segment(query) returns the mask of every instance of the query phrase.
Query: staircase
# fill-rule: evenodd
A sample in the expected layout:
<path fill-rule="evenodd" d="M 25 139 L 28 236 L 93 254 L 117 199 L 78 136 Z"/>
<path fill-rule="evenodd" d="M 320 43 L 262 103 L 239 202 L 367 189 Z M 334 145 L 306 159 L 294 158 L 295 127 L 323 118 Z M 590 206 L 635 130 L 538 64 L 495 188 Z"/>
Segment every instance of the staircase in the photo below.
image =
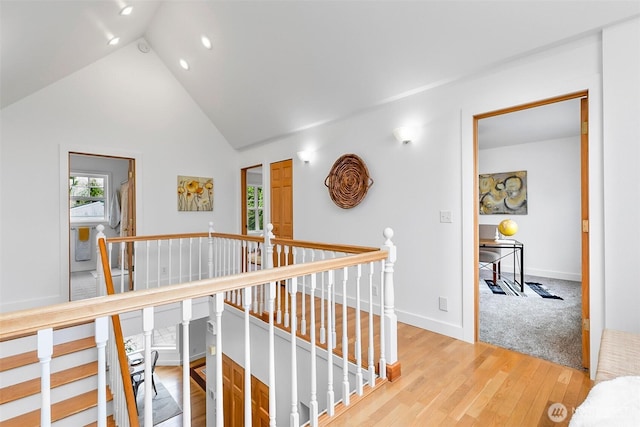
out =
<path fill-rule="evenodd" d="M 97 376 L 98 364 L 92 323 L 53 331 L 54 346 L 51 364 L 51 423 L 55 426 L 73 426 L 96 425 L 97 413 Z M 0 427 L 28 427 L 40 425 L 41 389 L 41 375 L 35 336 L 28 336 L 16 340 L 0 343 Z M 113 398 L 109 389 L 107 389 L 107 401 L 111 402 Z M 116 425 L 109 416 L 108 425 Z"/>

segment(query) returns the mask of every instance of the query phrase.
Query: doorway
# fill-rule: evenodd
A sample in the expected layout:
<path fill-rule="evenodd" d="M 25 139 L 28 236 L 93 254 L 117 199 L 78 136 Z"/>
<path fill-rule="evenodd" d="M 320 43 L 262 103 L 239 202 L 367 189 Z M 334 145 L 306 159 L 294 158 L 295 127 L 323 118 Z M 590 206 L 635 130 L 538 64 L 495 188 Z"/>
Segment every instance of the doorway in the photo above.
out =
<path fill-rule="evenodd" d="M 583 367 L 589 369 L 589 312 L 588 157 L 588 118 L 587 101 L 588 93 L 584 91 L 474 116 L 475 200 L 480 200 L 479 174 L 521 171 L 523 165 L 532 165 L 528 175 L 528 198 L 531 202 L 527 216 L 509 215 L 510 219 L 520 222 L 522 232 L 513 237 L 523 243 L 527 254 L 525 282 L 530 282 L 528 276 L 548 276 L 560 279 L 576 280 L 577 294 L 572 296 L 581 307 L 576 307 L 575 332 L 577 339 L 577 365 L 581 363 Z M 476 340 L 483 340 L 480 336 L 482 308 L 479 301 L 487 301 L 485 283 L 488 279 L 476 267 L 475 274 Z M 480 205 L 475 203 L 475 247 L 479 248 L 478 224 L 498 224 L 506 216 L 481 214 Z M 551 122 L 562 116 L 571 129 L 570 134 L 552 133 L 533 135 L 539 131 L 550 132 L 554 127 Z M 521 120 L 526 117 L 530 122 L 537 117 L 543 118 L 547 110 L 551 114 L 542 125 L 536 125 L 529 132 Z M 501 129 L 497 124 L 512 126 L 513 132 L 508 138 L 509 142 L 500 142 L 503 135 L 492 135 L 493 131 Z M 553 331 L 552 335 L 560 341 L 558 345 L 562 346 L 565 331 Z M 571 204 L 571 209 L 559 208 L 554 212 L 553 202 Z M 570 166 L 562 167 L 559 156 L 564 156 Z M 565 176 L 570 176 L 571 186 L 563 181 Z M 569 115 L 561 115 L 557 111 L 572 111 Z M 479 258 L 476 248 L 476 266 Z M 542 150 L 552 150 L 545 155 Z M 522 146 L 514 145 L 519 140 Z M 558 166 L 553 170 L 554 161 Z M 545 304 L 549 309 L 553 304 Z"/>
<path fill-rule="evenodd" d="M 241 169 L 241 200 L 243 201 L 241 207 L 241 225 L 242 223 L 241 232 L 244 236 L 253 234 L 258 235 L 262 233 L 264 229 L 264 207 L 263 172 L 262 165 L 256 165 L 250 167 Z"/>
<path fill-rule="evenodd" d="M 94 297 L 99 294 L 96 284 L 98 260 L 96 242 L 99 224 L 103 226 L 106 237 L 130 236 L 135 235 L 135 160 L 131 158 L 100 155 L 69 151 L 68 156 L 68 209 L 69 297 L 70 301 Z M 125 259 L 115 258 L 112 262 L 112 273 L 124 275 L 131 289 L 133 275 L 129 271 L 132 267 L 132 248 L 126 248 Z"/>

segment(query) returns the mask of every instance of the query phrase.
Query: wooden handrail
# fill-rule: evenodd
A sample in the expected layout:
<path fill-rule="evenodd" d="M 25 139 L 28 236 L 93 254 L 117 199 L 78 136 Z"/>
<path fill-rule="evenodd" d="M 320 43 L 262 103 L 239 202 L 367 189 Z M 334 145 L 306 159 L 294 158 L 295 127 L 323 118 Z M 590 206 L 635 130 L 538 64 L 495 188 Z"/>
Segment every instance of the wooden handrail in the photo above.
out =
<path fill-rule="evenodd" d="M 121 377 L 123 385 L 130 427 L 139 427 L 139 421 L 137 415 L 137 404 L 131 380 L 128 369 L 128 360 L 124 344 L 124 337 L 122 331 L 121 323 L 119 315 L 111 315 L 115 343 L 117 351 Z M 102 265 L 102 269 L 105 275 L 105 283 L 107 296 L 115 294 L 111 272 L 109 266 L 109 261 L 107 255 L 106 244 L 104 239 L 98 239 L 99 250 Z"/>
<path fill-rule="evenodd" d="M 388 255 L 387 251 L 377 250 L 374 251 L 337 258 L 250 272 L 217 278 L 200 280 L 182 284 L 164 286 L 159 288 L 135 291 L 105 296 L 0 314 L 0 342 L 32 334 L 41 329 L 75 325 L 93 320 L 99 317 L 108 316 L 181 301 L 188 299 L 193 299 L 261 284 L 279 281 L 310 274 L 384 260 Z"/>
<path fill-rule="evenodd" d="M 271 241 L 274 245 L 280 245 L 310 249 L 322 250 L 347 253 L 355 254 L 380 250 L 380 248 L 363 246 L 340 244 L 332 244 L 319 242 L 295 240 L 291 239 L 272 238 Z M 118 237 L 107 238 L 107 243 L 122 243 L 139 241 L 164 240 L 194 238 L 208 238 L 210 233 L 187 233 L 183 234 L 162 235 L 142 236 Z M 216 233 L 211 233 L 212 237 L 236 240 L 245 240 L 260 243 L 264 242 L 264 236 L 230 234 L 226 233 Z"/>

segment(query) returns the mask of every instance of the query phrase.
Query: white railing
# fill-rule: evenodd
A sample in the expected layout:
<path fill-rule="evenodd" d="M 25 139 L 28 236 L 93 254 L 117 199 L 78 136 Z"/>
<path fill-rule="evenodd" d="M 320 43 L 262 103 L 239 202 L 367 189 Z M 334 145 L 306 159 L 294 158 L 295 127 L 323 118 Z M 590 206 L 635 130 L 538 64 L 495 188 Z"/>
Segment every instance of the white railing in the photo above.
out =
<path fill-rule="evenodd" d="M 207 382 L 215 391 L 216 425 L 223 426 L 223 408 L 222 355 L 225 350 L 225 301 L 231 311 L 241 308 L 243 315 L 244 357 L 235 360 L 243 360 L 245 372 L 245 425 L 251 425 L 251 374 L 262 377 L 269 387 L 269 409 L 270 425 L 318 425 L 318 418 L 323 412 L 332 417 L 337 401 L 349 406 L 351 393 L 362 395 L 365 386 L 375 386 L 377 377 L 386 378 L 386 366 L 397 363 L 395 316 L 393 308 L 393 267 L 395 252 L 390 228 L 384 231 L 386 240 L 382 250 L 350 246 L 338 246 L 275 239 L 270 233 L 261 238 L 214 233 L 210 226 L 209 233 L 175 238 L 171 236 L 135 237 L 128 241 L 114 242 L 110 239 L 101 245 L 104 251 L 113 254 L 116 243 L 124 248 L 127 243 L 137 243 L 133 259 L 134 273 L 144 265 L 145 275 L 135 274 L 133 282 L 135 292 L 131 292 L 120 277 L 119 293 L 21 312 L 0 314 L 0 341 L 37 331 L 43 342 L 42 363 L 42 425 L 49 425 L 50 403 L 48 380 L 47 331 L 53 328 L 88 321 L 96 321 L 97 348 L 104 353 L 106 318 L 128 312 L 141 311 L 145 341 L 145 360 L 151 360 L 151 337 L 157 307 L 179 302 L 183 332 L 182 360 L 189 361 L 188 327 L 192 317 L 192 300 L 203 297 L 210 297 L 210 318 L 215 346 L 215 362 L 207 366 Z M 109 382 L 114 398 L 114 414 L 120 426 L 137 425 L 137 418 L 126 409 L 121 373 L 114 369 L 118 359 L 116 347 L 110 347 L 105 356 L 98 358 L 103 379 L 108 363 L 110 377 L 99 382 Z M 267 322 L 268 358 L 265 368 L 263 358 L 253 359 L 251 355 L 256 316 Z M 276 346 L 284 339 L 290 343 L 290 365 L 287 374 L 276 370 Z M 188 363 L 183 363 L 183 426 L 191 425 Z M 165 259 L 171 279 L 175 267 L 181 272 L 176 277 L 204 277 L 200 280 L 177 284 L 161 280 Z M 152 381 L 145 381 L 145 426 L 152 424 Z M 99 405 L 99 426 L 106 422 L 106 403 L 101 393 Z M 309 409 L 309 419 L 300 419 L 299 405 L 302 401 Z M 300 351 L 309 351 L 308 365 L 300 366 Z M 279 387 L 275 379 L 290 377 L 289 387 Z M 105 270 L 100 280 L 113 283 L 110 270 Z M 104 253 L 103 265 L 114 265 L 114 258 Z M 151 364 L 145 364 L 145 378 L 151 377 Z M 288 401 L 288 409 L 281 410 L 276 403 Z M 347 323 L 352 311 L 356 313 L 354 324 Z M 176 246 L 175 240 L 180 251 L 161 251 Z M 304 397 L 298 392 L 303 388 L 310 391 Z M 351 331 L 356 342 L 350 346 Z M 127 251 L 118 249 L 123 259 Z M 381 368 L 376 376 L 376 360 Z M 157 281 L 149 278 L 154 270 Z M 299 372 L 307 372 L 302 378 L 298 378 Z M 270 268 L 275 258 L 277 268 Z M 115 341 L 111 333 L 108 342 Z M 341 385 L 335 387 L 336 377 Z M 343 304 L 335 304 L 339 297 Z"/>

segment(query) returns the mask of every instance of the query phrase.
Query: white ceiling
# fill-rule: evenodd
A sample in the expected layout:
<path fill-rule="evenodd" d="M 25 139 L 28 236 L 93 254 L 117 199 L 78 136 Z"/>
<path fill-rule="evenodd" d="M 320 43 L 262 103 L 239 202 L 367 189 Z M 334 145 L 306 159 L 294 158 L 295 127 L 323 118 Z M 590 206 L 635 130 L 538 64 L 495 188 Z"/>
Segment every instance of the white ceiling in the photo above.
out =
<path fill-rule="evenodd" d="M 478 121 L 478 145 L 480 149 L 488 149 L 533 142 L 537 142 L 579 136 L 581 131 L 580 118 L 580 99 L 569 100 L 482 119 Z"/>
<path fill-rule="evenodd" d="M 231 144 L 239 149 L 271 140 L 318 124 L 332 121 L 503 63 L 539 49 L 599 30 L 604 26 L 640 14 L 640 1 L 589 0 L 515 1 L 256 1 L 56 0 L 0 0 L 0 104 L 3 108 L 114 51 L 106 42 L 113 34 L 121 37 L 121 46 L 143 37 Z M 205 50 L 199 42 L 203 33 L 213 40 L 213 50 Z M 135 5 L 131 16 L 120 16 L 118 12 L 125 3 Z M 179 57 L 189 61 L 191 69 L 185 72 L 178 65 Z"/>

